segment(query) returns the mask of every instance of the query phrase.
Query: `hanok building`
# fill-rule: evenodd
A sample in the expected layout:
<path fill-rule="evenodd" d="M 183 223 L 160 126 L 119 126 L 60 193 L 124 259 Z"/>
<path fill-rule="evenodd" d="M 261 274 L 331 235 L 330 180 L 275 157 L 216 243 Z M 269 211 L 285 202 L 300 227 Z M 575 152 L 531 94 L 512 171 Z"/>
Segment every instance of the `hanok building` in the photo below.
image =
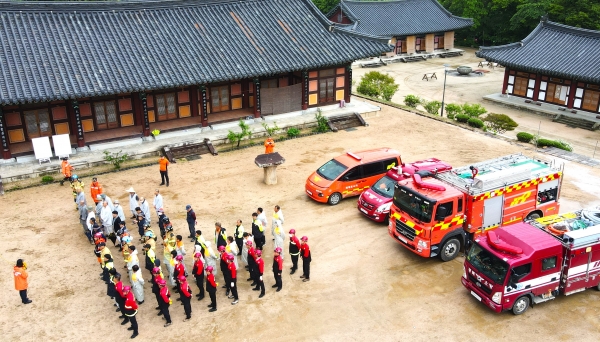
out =
<path fill-rule="evenodd" d="M 83 147 L 90 143 L 133 137 L 149 136 L 151 131 L 206 126 L 222 121 L 296 111 L 350 100 L 352 75 L 351 64 L 354 60 L 378 55 L 391 49 L 386 40 L 338 30 L 309 0 L 193 0 L 149 1 L 136 0 L 115 2 L 36 2 L 0 1 L 2 48 L 0 59 L 3 77 L 0 87 L 0 134 L 4 159 L 32 152 L 32 138 L 69 133 L 73 146 Z"/>
<path fill-rule="evenodd" d="M 395 48 L 392 54 L 400 55 L 423 54 L 429 54 L 454 49 L 454 31 L 474 25 L 472 19 L 454 16 L 435 0 L 360 1 L 354 1 L 342 0 L 336 7 L 329 12 L 327 16 L 331 21 L 341 24 L 344 30 L 387 38 Z"/>
<path fill-rule="evenodd" d="M 498 63 L 505 66 L 504 82 L 502 88 L 502 93 L 529 99 L 524 101 L 546 102 L 572 109 L 600 113 L 600 93 L 600 32 L 567 26 L 542 19 L 539 24 L 523 41 L 502 46 L 488 47 L 481 47 L 476 55 L 489 61 Z"/>

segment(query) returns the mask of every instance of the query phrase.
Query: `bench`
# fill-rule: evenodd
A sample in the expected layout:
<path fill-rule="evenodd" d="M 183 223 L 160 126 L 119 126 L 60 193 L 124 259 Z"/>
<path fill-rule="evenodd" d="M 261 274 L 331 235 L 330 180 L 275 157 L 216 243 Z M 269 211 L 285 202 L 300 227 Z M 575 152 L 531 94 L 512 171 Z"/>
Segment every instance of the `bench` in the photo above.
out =
<path fill-rule="evenodd" d="M 434 77 L 437 81 L 437 77 L 435 72 L 431 73 L 425 73 L 422 79 L 422 80 L 426 80 L 429 81 L 430 79 L 434 79 Z"/>
<path fill-rule="evenodd" d="M 449 52 L 444 52 L 439 54 L 439 56 L 443 58 L 450 57 L 462 56 L 463 54 L 463 52 L 461 51 L 447 51 Z"/>
<path fill-rule="evenodd" d="M 189 142 L 185 142 L 181 144 L 166 146 L 162 148 L 163 155 L 172 163 L 176 163 L 176 159 L 185 157 L 193 155 L 200 155 L 205 154 L 218 155 L 218 153 L 208 138 L 205 138 L 202 142 L 194 143 Z"/>

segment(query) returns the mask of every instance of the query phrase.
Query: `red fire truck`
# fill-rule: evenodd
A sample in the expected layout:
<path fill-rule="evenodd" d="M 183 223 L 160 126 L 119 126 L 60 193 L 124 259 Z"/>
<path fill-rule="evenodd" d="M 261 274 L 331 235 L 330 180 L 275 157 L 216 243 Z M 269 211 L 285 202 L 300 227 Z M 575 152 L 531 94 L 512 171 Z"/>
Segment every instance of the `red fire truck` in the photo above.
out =
<path fill-rule="evenodd" d="M 415 253 L 424 257 L 434 257 L 439 255 L 444 262 L 454 259 L 462 247 L 484 232 L 502 226 L 558 213 L 559 207 L 558 201 L 562 180 L 563 165 L 530 158 L 520 154 L 514 154 L 439 173 L 426 177 L 422 174 L 415 174 L 411 179 L 399 182 L 395 187 L 388 228 L 389 235 L 403 246 Z"/>
<path fill-rule="evenodd" d="M 531 305 L 551 300 L 560 295 L 568 295 L 583 291 L 588 288 L 594 287 L 600 290 L 600 210 L 582 210 L 577 212 L 559 215 L 554 215 L 489 231 L 474 241 L 465 261 L 462 283 L 476 299 L 497 312 L 511 310 L 516 315 L 522 314 Z"/>
<path fill-rule="evenodd" d="M 439 172 L 443 172 L 451 170 L 452 166 L 435 158 L 429 159 L 401 165 L 400 167 L 395 167 L 390 170 L 372 186 L 361 194 L 357 203 L 358 210 L 367 217 L 376 222 L 383 222 L 388 219 L 394 191 L 394 185 L 398 182 L 410 178 L 416 173 L 420 171 Z"/>

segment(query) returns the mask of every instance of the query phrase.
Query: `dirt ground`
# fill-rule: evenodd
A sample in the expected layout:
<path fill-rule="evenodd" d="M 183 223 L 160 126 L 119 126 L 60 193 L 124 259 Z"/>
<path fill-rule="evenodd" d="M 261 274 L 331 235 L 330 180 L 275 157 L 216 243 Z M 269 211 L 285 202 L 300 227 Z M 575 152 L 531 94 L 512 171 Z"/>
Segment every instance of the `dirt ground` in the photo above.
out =
<path fill-rule="evenodd" d="M 435 156 L 458 166 L 516 152 L 535 155 L 529 146 L 513 144 L 398 110 L 385 107 L 378 116 L 366 118 L 370 126 L 347 132 L 330 133 L 278 143 L 276 148 L 287 160 L 278 170 L 279 184 L 268 187 L 261 182 L 263 173 L 252 161 L 263 149 L 251 148 L 173 165 L 170 170 L 171 187 L 162 187 L 166 212 L 174 223 L 176 233 L 186 235 L 185 204 L 192 204 L 196 211 L 200 228 L 209 237 L 214 230 L 214 221 L 221 221 L 230 233 L 238 217 L 249 227 L 250 215 L 260 205 L 271 215 L 273 206 L 279 204 L 285 214 L 285 229 L 295 228 L 300 236 L 307 234 L 313 255 L 311 282 L 302 283 L 298 273 L 292 276 L 285 272 L 282 292 L 276 292 L 271 287 L 272 242 L 267 239 L 265 275 L 266 296 L 258 300 L 258 293 L 250 290 L 246 271 L 239 272 L 240 303 L 233 307 L 222 289 L 217 289 L 218 312 L 207 312 L 208 297 L 201 302 L 193 301 L 192 321 L 183 323 L 183 307 L 176 302 L 170 309 L 174 324 L 166 329 L 154 309 L 156 305 L 149 286 L 145 286 L 146 300 L 138 314 L 141 341 L 202 339 L 217 341 L 269 341 L 290 340 L 309 341 L 372 340 L 374 336 L 383 341 L 477 341 L 518 339 L 555 341 L 563 340 L 600 341 L 600 293 L 592 290 L 539 305 L 520 316 L 494 313 L 473 298 L 461 285 L 463 256 L 445 264 L 436 259 L 422 259 L 401 246 L 387 235 L 387 228 L 363 218 L 355 208 L 356 198 L 347 199 L 335 207 L 316 203 L 305 196 L 304 183 L 310 173 L 329 159 L 345 151 L 384 146 L 397 148 L 406 162 Z M 65 341 L 96 339 L 111 341 L 129 339 L 130 333 L 120 323 L 103 282 L 98 279 L 99 269 L 91 247 L 82 233 L 68 188 L 54 184 L 8 193 L 0 199 L 0 250 L 3 275 L 0 279 L 0 329 L 6 341 Z M 563 211 L 600 203 L 599 170 L 568 162 L 565 173 L 561 202 Z M 109 196 L 127 204 L 125 189 L 133 185 L 139 194 L 150 198 L 159 181 L 158 167 L 148 167 L 100 176 L 100 181 Z M 12 265 L 20 256 L 29 263 L 31 305 L 22 305 L 13 286 Z M 116 268 L 123 269 L 122 259 L 117 259 Z M 286 272 L 291 264 L 288 256 L 285 261 Z M 224 283 L 219 271 L 218 282 Z"/>
<path fill-rule="evenodd" d="M 596 159 L 600 158 L 600 144 L 596 145 L 600 139 L 600 129 L 594 132 L 578 128 L 570 128 L 563 124 L 553 122 L 547 117 L 533 113 L 509 107 L 483 99 L 483 96 L 501 92 L 505 68 L 478 67 L 478 63 L 482 60 L 474 55 L 476 49 L 470 48 L 462 48 L 466 51 L 463 56 L 448 58 L 435 58 L 417 62 L 405 63 L 399 62 L 376 68 L 361 68 L 356 65 L 353 69 L 353 77 L 356 86 L 364 74 L 373 70 L 390 74 L 400 86 L 392 101 L 398 103 L 403 103 L 404 97 L 409 94 L 417 95 L 427 100 L 435 100 L 442 101 L 444 76 L 444 63 L 449 64 L 452 69 L 462 65 L 471 66 L 473 70 L 482 69 L 488 72 L 481 77 L 461 77 L 448 75 L 446 80 L 445 103 L 480 103 L 491 113 L 500 113 L 507 114 L 520 125 L 513 131 L 505 132 L 505 136 L 516 137 L 517 133 L 523 131 L 535 134 L 539 131 L 541 137 L 557 140 L 561 139 L 571 144 L 575 153 L 591 157 L 595 154 Z M 436 72 L 437 80 L 433 79 L 428 81 L 422 79 L 424 74 Z"/>

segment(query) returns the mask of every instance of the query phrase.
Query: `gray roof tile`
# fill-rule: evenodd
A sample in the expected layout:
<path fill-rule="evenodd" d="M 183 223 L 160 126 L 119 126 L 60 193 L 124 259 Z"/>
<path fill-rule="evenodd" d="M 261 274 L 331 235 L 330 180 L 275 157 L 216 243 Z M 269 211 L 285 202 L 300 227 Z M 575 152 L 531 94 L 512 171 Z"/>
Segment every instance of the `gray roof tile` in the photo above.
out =
<path fill-rule="evenodd" d="M 3 76 L 0 82 L 0 104 L 38 102 L 203 84 L 348 63 L 357 59 L 378 55 L 391 49 L 386 41 L 369 36 L 328 28 L 332 25 L 309 0 L 190 0 L 140 1 L 113 2 L 36 2 L 6 1 L 0 2 L 0 68 Z"/>
<path fill-rule="evenodd" d="M 474 25 L 472 19 L 454 16 L 435 0 L 407 0 L 385 1 L 351 1 L 343 0 L 329 13 L 331 14 L 341 7 L 342 11 L 354 23 L 343 27 L 347 30 L 377 36 L 390 38 L 396 36 L 415 35 L 456 30 Z"/>
<path fill-rule="evenodd" d="M 513 43 L 501 46 L 489 47 L 482 47 L 476 52 L 477 56 L 512 68 L 566 78 L 573 78 L 578 80 L 600 84 L 600 59 L 598 55 L 600 48 L 600 31 L 593 31 L 564 25 L 548 21 L 543 21 L 521 42 Z"/>

